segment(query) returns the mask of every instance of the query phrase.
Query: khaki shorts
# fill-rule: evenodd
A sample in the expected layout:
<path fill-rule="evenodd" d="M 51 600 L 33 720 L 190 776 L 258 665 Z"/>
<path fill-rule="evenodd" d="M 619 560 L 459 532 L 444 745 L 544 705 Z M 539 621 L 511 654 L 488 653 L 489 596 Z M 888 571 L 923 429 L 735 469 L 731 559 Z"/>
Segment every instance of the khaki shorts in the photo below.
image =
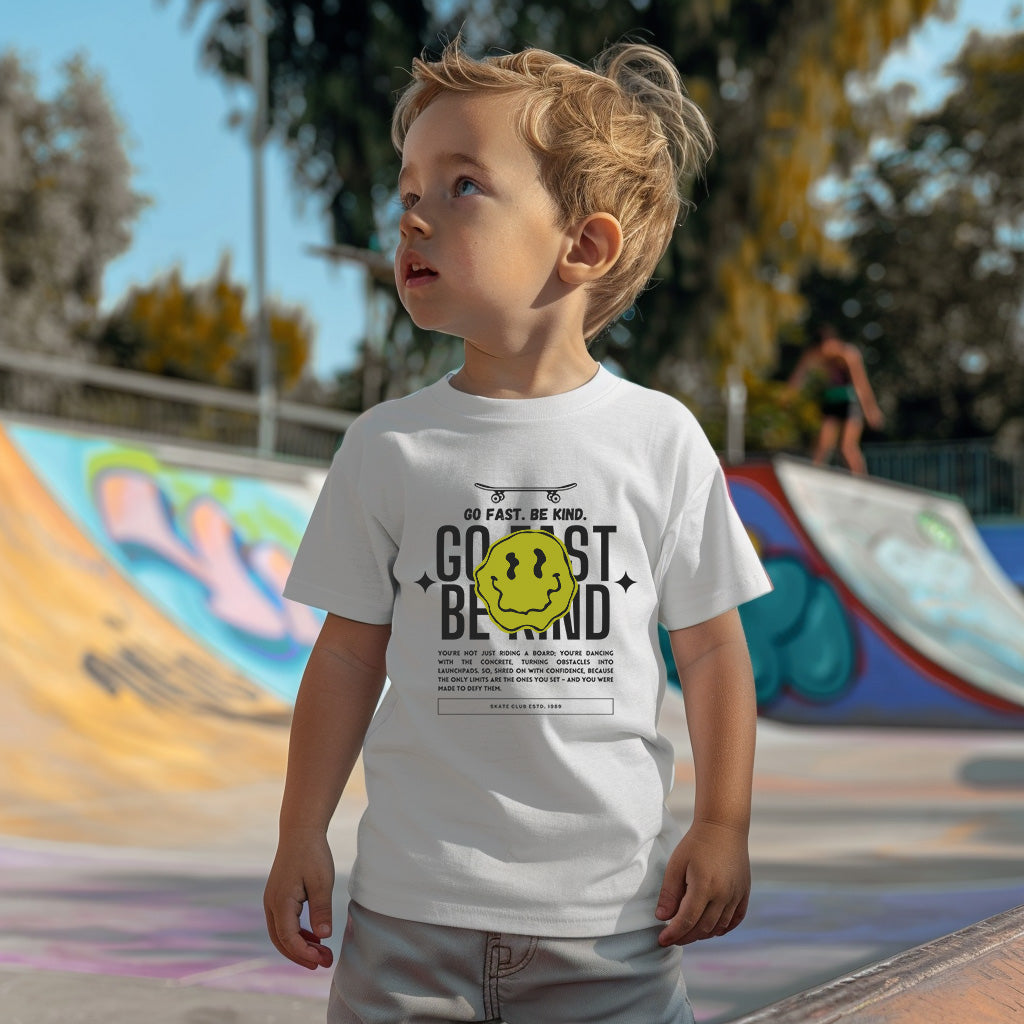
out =
<path fill-rule="evenodd" d="M 424 1024 L 442 1022 L 489 1022 L 507 1024 L 694 1024 L 681 969 L 681 947 L 662 948 L 656 943 L 661 923 L 644 930 L 594 938 L 550 938 L 482 931 L 412 922 L 380 915 L 352 901 L 332 987 L 328 1011 L 328 1024 Z"/>

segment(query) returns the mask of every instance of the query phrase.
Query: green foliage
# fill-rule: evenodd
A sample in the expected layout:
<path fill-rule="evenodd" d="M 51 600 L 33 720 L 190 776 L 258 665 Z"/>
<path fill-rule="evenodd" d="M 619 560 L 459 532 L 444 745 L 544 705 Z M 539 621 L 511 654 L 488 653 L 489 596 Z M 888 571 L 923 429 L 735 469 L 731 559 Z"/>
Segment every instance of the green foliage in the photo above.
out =
<path fill-rule="evenodd" d="M 630 34 L 667 48 L 680 68 L 693 98 L 707 110 L 717 131 L 719 153 L 692 192 L 698 207 L 675 237 L 655 276 L 660 283 L 638 299 L 633 319 L 620 322 L 598 342 L 598 353 L 613 356 L 631 378 L 684 394 L 715 379 L 707 370 L 731 364 L 761 370 L 774 364 L 777 332 L 806 309 L 796 284 L 810 269 L 846 266 L 846 252 L 824 231 L 824 215 L 812 204 L 811 186 L 835 164 L 859 153 L 866 138 L 854 120 L 844 87 L 849 74 L 872 70 L 888 50 L 930 12 L 950 9 L 954 0 L 697 0 L 568 0 L 544 6 L 531 0 L 382 0 L 369 4 L 324 0 L 267 0 L 274 18 L 269 43 L 272 121 L 290 150 L 299 186 L 319 196 L 332 219 L 334 241 L 386 250 L 389 206 L 399 166 L 387 140 L 394 90 L 404 83 L 411 58 L 436 39 L 439 27 L 464 25 L 470 49 L 517 49 L 529 43 L 588 60 L 609 42 Z M 216 13 L 204 45 L 207 58 L 227 79 L 238 80 L 244 68 L 245 0 L 188 0 L 190 12 L 209 7 Z M 427 351 L 431 340 L 414 331 L 410 351 Z M 399 338 L 404 317 L 398 312 L 391 337 Z"/>
<path fill-rule="evenodd" d="M 806 453 L 813 444 L 821 424 L 821 416 L 817 404 L 807 391 L 797 391 L 782 381 L 767 379 L 748 372 L 743 378 L 747 391 L 746 414 L 744 424 L 744 447 L 747 452 L 758 453 L 791 452 Z M 725 447 L 726 430 L 723 410 L 717 410 L 715 414 L 701 418 L 701 423 L 715 447 L 722 451 Z"/>
<path fill-rule="evenodd" d="M 953 66 L 960 84 L 941 109 L 912 121 L 904 141 L 862 168 L 849 184 L 846 209 L 856 270 L 848 276 L 811 276 L 804 284 L 818 315 L 836 323 L 847 337 L 862 346 L 870 375 L 889 412 L 889 425 L 895 437 L 928 439 L 992 435 L 1013 416 L 1024 416 L 1024 339 L 1019 325 L 1024 247 L 1024 111 L 1018 99 L 1024 92 L 1024 33 L 1004 38 L 973 37 Z"/>
<path fill-rule="evenodd" d="M 231 280 L 230 261 L 224 258 L 213 278 L 194 284 L 186 284 L 177 268 L 147 285 L 133 288 L 101 323 L 95 342 L 100 355 L 120 367 L 212 384 L 253 388 L 256 357 L 250 343 L 255 331 L 245 314 L 246 287 Z M 268 302 L 268 322 L 274 346 L 278 388 L 285 392 L 297 384 L 306 366 L 311 346 L 312 328 L 301 309 Z"/>
<path fill-rule="evenodd" d="M 755 377 L 748 375 L 746 383 L 748 396 L 745 429 L 745 444 L 748 451 L 793 451 L 806 452 L 814 442 L 821 424 L 821 415 L 817 404 L 806 391 L 798 392 L 783 382 Z"/>
<path fill-rule="evenodd" d="M 507 5 L 518 12 L 517 36 L 584 57 L 629 31 L 668 49 L 681 71 L 693 97 L 709 115 L 717 133 L 718 152 L 693 194 L 698 205 L 677 233 L 656 275 L 662 282 L 639 299 L 636 318 L 606 342 L 608 350 L 633 378 L 685 394 L 702 375 L 714 383 L 728 364 L 763 372 L 775 363 L 778 332 L 806 312 L 797 281 L 813 266 L 835 270 L 848 264 L 845 249 L 825 232 L 825 214 L 812 202 L 811 187 L 837 163 L 859 153 L 866 140 L 847 99 L 846 80 L 851 74 L 870 72 L 892 46 L 929 12 L 949 9 L 949 2 L 869 0 L 823 4 L 806 0 L 696 0 L 690 2 L 613 0 L 595 6 L 588 0 L 564 0 L 555 11 L 533 4 Z"/>

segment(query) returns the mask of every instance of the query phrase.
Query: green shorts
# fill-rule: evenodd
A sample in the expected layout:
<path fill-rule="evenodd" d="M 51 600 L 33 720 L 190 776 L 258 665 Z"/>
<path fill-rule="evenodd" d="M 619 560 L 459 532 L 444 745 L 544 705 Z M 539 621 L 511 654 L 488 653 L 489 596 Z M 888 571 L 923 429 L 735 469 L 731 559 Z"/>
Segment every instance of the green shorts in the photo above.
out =
<path fill-rule="evenodd" d="M 860 418 L 861 414 L 860 406 L 854 389 L 850 386 L 837 386 L 826 389 L 821 396 L 819 406 L 823 417 L 839 419 L 843 421 Z"/>
<path fill-rule="evenodd" d="M 593 938 L 551 938 L 484 931 L 412 922 L 383 916 L 352 902 L 332 986 L 327 1024 L 423 1024 L 445 1022 L 489 1022 L 507 1024 L 693 1024 L 694 1020 L 681 970 L 682 947 L 660 948 L 656 939 L 664 924 L 633 932 Z"/>

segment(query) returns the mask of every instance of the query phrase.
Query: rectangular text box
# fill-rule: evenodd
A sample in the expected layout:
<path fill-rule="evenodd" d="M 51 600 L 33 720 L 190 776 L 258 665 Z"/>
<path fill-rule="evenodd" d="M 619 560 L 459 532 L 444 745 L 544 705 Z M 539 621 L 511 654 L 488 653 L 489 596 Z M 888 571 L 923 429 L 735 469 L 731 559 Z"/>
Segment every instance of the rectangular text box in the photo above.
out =
<path fill-rule="evenodd" d="M 535 698 L 446 697 L 438 699 L 438 715 L 614 715 L 614 698 Z"/>

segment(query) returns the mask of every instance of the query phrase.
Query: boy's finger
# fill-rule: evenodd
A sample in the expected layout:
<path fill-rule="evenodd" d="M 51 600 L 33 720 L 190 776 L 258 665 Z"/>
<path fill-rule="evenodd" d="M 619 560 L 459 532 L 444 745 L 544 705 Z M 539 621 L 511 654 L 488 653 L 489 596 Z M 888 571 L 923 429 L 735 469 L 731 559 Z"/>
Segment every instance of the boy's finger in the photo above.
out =
<path fill-rule="evenodd" d="M 671 862 L 664 878 L 655 915 L 659 920 L 667 920 L 673 917 L 678 911 L 686 889 L 684 875 L 680 874 L 678 878 L 674 877 Z"/>
<path fill-rule="evenodd" d="M 329 966 L 332 956 L 331 951 L 316 940 L 312 934 L 304 930 L 286 936 L 279 936 L 281 943 L 281 950 L 288 959 L 310 970 L 314 970 L 319 966 Z"/>
<path fill-rule="evenodd" d="M 269 903 L 265 905 L 269 935 L 274 946 L 288 959 L 313 971 L 322 960 L 315 947 L 303 937 L 299 922 L 302 906 L 291 899 L 286 899 L 283 904 L 275 907 Z M 316 942 L 315 937 L 309 934 L 309 938 Z"/>
<path fill-rule="evenodd" d="M 332 903 L 330 894 L 325 896 L 310 896 L 308 901 L 310 925 L 315 937 L 319 939 L 329 938 L 332 933 Z"/>
<path fill-rule="evenodd" d="M 268 935 L 272 943 L 279 953 L 286 958 L 303 966 L 307 966 L 304 951 L 301 956 L 297 956 L 297 950 L 293 949 L 287 932 L 278 928 L 276 917 L 268 906 L 265 910 L 266 914 Z"/>
<path fill-rule="evenodd" d="M 267 928 L 267 933 L 271 942 L 277 951 L 283 955 L 287 955 L 278 940 L 276 926 L 269 908 L 265 905 L 265 913 Z"/>
<path fill-rule="evenodd" d="M 722 936 L 735 927 L 734 920 L 737 909 L 737 905 L 729 903 L 722 912 L 714 928 L 713 934 L 717 936 Z"/>
<path fill-rule="evenodd" d="M 734 911 L 730 922 L 728 926 L 727 930 L 731 930 L 737 927 L 744 920 L 747 913 L 749 902 L 749 892 L 741 900 Z"/>
<path fill-rule="evenodd" d="M 680 901 L 679 897 L 662 890 L 659 900 L 655 915 L 659 920 L 666 921 L 673 917 L 678 909 Z"/>
<path fill-rule="evenodd" d="M 700 916 L 700 911 L 697 907 L 691 891 L 680 902 L 678 908 L 659 935 L 658 941 L 660 945 L 665 946 L 676 944 L 685 935 L 689 933 Z"/>
<path fill-rule="evenodd" d="M 333 961 L 333 953 L 329 947 L 319 941 L 313 933 L 305 929 L 300 929 L 300 935 L 306 944 L 307 951 L 319 966 L 330 967 Z"/>
<path fill-rule="evenodd" d="M 664 946 L 675 944 L 686 944 L 711 936 L 722 914 L 723 905 L 717 902 L 707 903 L 702 906 L 698 902 L 684 899 L 679 912 L 659 935 L 659 943 Z"/>

